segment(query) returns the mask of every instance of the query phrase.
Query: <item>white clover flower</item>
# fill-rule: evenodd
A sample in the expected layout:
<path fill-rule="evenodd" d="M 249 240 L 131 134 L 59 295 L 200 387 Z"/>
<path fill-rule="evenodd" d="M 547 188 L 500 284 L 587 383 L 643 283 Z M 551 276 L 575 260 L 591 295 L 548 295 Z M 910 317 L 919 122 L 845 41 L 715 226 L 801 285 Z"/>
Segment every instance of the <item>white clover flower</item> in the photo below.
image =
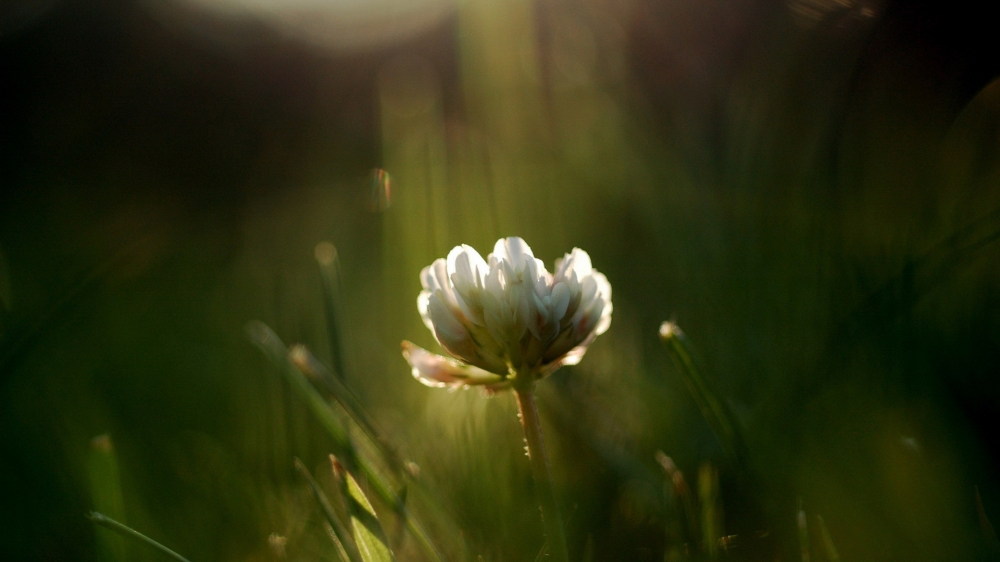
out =
<path fill-rule="evenodd" d="M 594 269 L 587 253 L 577 247 L 556 262 L 554 273 L 550 273 L 520 237 L 499 239 L 485 261 L 472 246 L 456 246 L 445 259 L 438 259 L 420 273 L 423 290 L 417 298 L 418 309 L 425 323 L 445 350 L 458 361 L 431 353 L 409 342 L 403 341 L 403 354 L 413 368 L 413 375 L 424 384 L 437 387 L 484 386 L 490 389 L 504 388 L 514 383 L 528 384 L 553 372 L 561 366 L 577 364 L 593 340 L 610 326 L 612 309 L 610 285 L 605 276 Z"/>

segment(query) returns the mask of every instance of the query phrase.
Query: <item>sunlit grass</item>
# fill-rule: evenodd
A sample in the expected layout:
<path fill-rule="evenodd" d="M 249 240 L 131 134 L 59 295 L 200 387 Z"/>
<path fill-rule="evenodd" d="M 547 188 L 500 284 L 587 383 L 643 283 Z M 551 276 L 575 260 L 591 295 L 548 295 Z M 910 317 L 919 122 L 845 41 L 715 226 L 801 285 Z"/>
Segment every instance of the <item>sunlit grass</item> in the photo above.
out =
<path fill-rule="evenodd" d="M 615 287 L 615 325 L 593 345 L 585 362 L 550 376 L 536 395 L 571 560 L 995 560 L 1000 554 L 993 522 L 1000 501 L 992 427 L 997 393 L 1000 206 L 996 81 L 970 101 L 947 69 L 963 66 L 909 36 L 908 11 L 868 2 L 515 2 L 431 2 L 435 10 L 382 27 L 357 26 L 324 42 L 322 19 L 286 13 L 249 22 L 178 8 L 178 20 L 143 3 L 71 3 L 1 39 L 13 101 L 5 118 L 0 227 L 0 480 L 4 481 L 0 559 L 156 559 L 150 536 L 194 562 L 289 560 L 544 560 L 546 538 L 513 396 L 425 389 L 413 380 L 398 347 L 403 338 L 440 353 L 415 308 L 420 269 L 461 242 L 483 249 L 501 236 L 524 236 L 547 263 L 572 246 L 586 247 Z"/>

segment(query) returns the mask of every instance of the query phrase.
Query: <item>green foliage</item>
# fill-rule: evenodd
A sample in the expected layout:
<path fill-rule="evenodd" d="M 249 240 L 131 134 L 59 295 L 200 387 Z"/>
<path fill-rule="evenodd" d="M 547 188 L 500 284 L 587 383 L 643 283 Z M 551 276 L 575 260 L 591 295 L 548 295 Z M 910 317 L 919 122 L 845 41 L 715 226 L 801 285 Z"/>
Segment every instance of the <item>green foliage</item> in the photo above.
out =
<path fill-rule="evenodd" d="M 351 419 L 357 426 L 366 427 L 366 417 L 351 418 L 349 411 L 335 412 L 289 357 L 289 352 L 281 340 L 265 324 L 257 322 L 247 327 L 252 340 L 279 369 L 291 386 L 305 402 L 332 439 L 335 455 L 344 462 L 348 472 L 356 472 L 370 484 L 378 497 L 397 513 L 430 560 L 441 560 L 441 556 L 421 523 L 410 513 L 402 497 L 394 491 L 393 484 L 375 464 L 373 460 L 359 453 L 349 435 L 343 419 Z M 382 448 L 381 443 L 375 442 L 374 446 L 381 454 L 382 460 L 394 458 L 392 452 Z M 357 400 L 345 397 L 344 403 L 354 404 Z M 339 393 L 349 392 L 342 387 L 336 387 Z"/>
<path fill-rule="evenodd" d="M 329 525 L 332 532 L 330 536 L 337 556 L 342 562 L 358 562 L 361 558 L 354 540 L 350 525 L 334 508 L 319 484 L 299 459 L 295 459 L 295 466 L 306 480 Z"/>
<path fill-rule="evenodd" d="M 109 517 L 98 512 L 90 512 L 87 516 L 92 522 L 104 528 L 115 532 L 121 537 L 129 538 L 136 542 L 144 544 L 161 553 L 161 554 L 178 562 L 190 562 L 189 560 L 163 545 L 141 533 Z"/>
<path fill-rule="evenodd" d="M 347 503 L 354 539 L 363 562 L 394 562 L 395 560 L 388 546 L 385 533 L 375 513 L 374 509 L 355 479 L 349 472 L 344 471 L 341 478 L 342 486 L 342 492 L 347 499 Z"/>
<path fill-rule="evenodd" d="M 717 542 L 717 559 L 757 562 L 801 560 L 801 528 L 812 560 L 983 560 L 1000 558 L 991 510 L 1000 504 L 995 426 L 1000 351 L 999 81 L 973 95 L 996 72 L 985 61 L 992 34 L 938 34 L 939 26 L 972 24 L 973 14 L 927 3 L 797 0 L 774 2 L 514 2 L 444 2 L 434 14 L 371 27 L 381 34 L 424 24 L 374 48 L 326 52 L 276 26 L 187 10 L 147 12 L 148 2 L 33 2 L 52 11 L 4 30 L 0 48 L 12 100 L 3 121 L 0 216 L 0 558 L 15 560 L 129 559 L 145 548 L 79 516 L 90 509 L 176 544 L 194 560 L 351 559 L 348 505 L 323 464 L 332 451 L 366 495 L 398 560 L 531 561 L 545 542 L 511 396 L 427 390 L 410 379 L 397 342 L 436 345 L 414 308 L 420 269 L 458 243 L 484 248 L 501 236 L 523 235 L 547 264 L 573 245 L 586 248 L 615 289 L 615 321 L 580 363 L 545 380 L 537 396 L 573 560 L 702 560 Z M 715 504 L 699 498 L 700 465 L 716 467 Z M 660 320 L 673 317 L 684 328 L 665 344 L 654 339 Z M 107 432 L 116 439 L 111 454 L 92 449 L 91 437 Z M 253 318 L 267 322 L 251 328 L 265 361 L 239 332 Z M 326 30 L 323 20 L 291 13 L 291 20 Z M 672 468 L 660 471 L 652 452 L 668 451 Z M 295 2 L 255 2 L 281 11 Z M 365 200 L 374 166 L 374 204 Z M 299 457 L 316 478 L 292 466 Z"/>
<path fill-rule="evenodd" d="M 124 500 L 121 484 L 120 467 L 113 443 L 109 435 L 103 434 L 91 440 L 88 454 L 87 469 L 93 511 L 105 514 L 108 518 L 122 522 L 126 521 Z M 96 527 L 97 536 L 98 558 L 103 562 L 124 562 L 128 560 L 127 547 L 122 536 L 113 533 L 106 528 Z"/>
<path fill-rule="evenodd" d="M 733 463 L 739 464 L 745 460 L 745 444 L 741 436 L 740 424 L 724 401 L 714 389 L 703 373 L 703 369 L 699 366 L 691 344 L 684 332 L 674 322 L 664 322 L 659 329 L 660 338 L 665 343 L 676 366 L 692 396 L 698 405 L 705 420 L 709 423 L 721 445 Z"/>

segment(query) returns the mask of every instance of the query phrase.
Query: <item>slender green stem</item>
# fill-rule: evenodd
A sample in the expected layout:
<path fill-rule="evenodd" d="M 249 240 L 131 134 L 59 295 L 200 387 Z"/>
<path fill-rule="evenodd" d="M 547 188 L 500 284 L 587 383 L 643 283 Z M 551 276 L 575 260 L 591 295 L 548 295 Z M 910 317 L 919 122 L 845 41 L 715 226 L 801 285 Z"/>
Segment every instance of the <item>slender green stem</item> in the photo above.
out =
<path fill-rule="evenodd" d="M 189 562 L 186 558 L 148 537 L 98 512 L 91 512 L 86 516 L 92 521 L 97 524 L 101 525 L 122 535 L 143 542 L 164 554 L 180 562 Z"/>
<path fill-rule="evenodd" d="M 528 448 L 528 453 L 539 499 L 543 523 L 545 530 L 550 558 L 554 562 L 568 562 L 568 555 L 562 521 L 555 496 L 549 469 L 549 464 L 542 434 L 540 420 L 534 398 L 532 384 L 525 387 L 517 388 L 515 392 Z"/>

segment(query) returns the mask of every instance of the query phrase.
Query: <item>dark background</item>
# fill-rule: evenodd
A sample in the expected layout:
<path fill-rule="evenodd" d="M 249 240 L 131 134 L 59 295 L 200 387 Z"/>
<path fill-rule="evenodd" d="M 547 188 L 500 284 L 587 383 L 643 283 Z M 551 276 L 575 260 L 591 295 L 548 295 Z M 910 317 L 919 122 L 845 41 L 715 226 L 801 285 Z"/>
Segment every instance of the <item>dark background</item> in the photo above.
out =
<path fill-rule="evenodd" d="M 465 529 L 469 559 L 529 560 L 542 544 L 511 399 L 424 389 L 412 380 L 397 348 L 400 338 L 433 345 L 414 308 L 419 269 L 461 242 L 486 252 L 499 236 L 523 235 L 547 264 L 575 245 L 586 249 L 614 287 L 615 321 L 580 366 L 563 370 L 541 389 L 560 493 L 570 508 L 571 553 L 591 538 L 596 560 L 659 560 L 665 541 L 654 452 L 663 449 L 691 476 L 703 460 L 721 464 L 727 530 L 744 537 L 769 529 L 773 538 L 732 552 L 756 559 L 797 556 L 793 530 L 797 501 L 825 518 L 844 560 L 988 560 L 973 486 L 993 520 L 1000 504 L 997 424 L 1000 354 L 1000 188 L 1000 94 L 994 20 L 975 2 L 578 1 L 499 4 L 494 13 L 451 7 L 403 32 L 373 16 L 379 39 L 331 46 L 247 12 L 231 16 L 190 5 L 97 0 L 41 3 L 17 1 L 0 6 L 0 298 L 0 547 L 5 559 L 64 560 L 95 558 L 85 461 L 91 437 L 108 432 L 119 452 L 128 521 L 195 560 L 267 560 L 267 536 L 274 531 L 304 545 L 290 556 L 310 557 L 315 516 L 291 467 L 292 456 L 320 464 L 328 446 L 312 420 L 244 337 L 244 323 L 260 318 L 284 338 L 327 352 L 312 247 L 323 239 L 337 244 L 344 273 L 344 313 L 353 386 Z M 745 474 L 730 468 L 655 336 L 660 322 L 669 318 L 684 327 L 746 431 L 750 453 Z M 385 168 L 393 179 L 391 206 L 372 210 L 371 169 Z"/>

